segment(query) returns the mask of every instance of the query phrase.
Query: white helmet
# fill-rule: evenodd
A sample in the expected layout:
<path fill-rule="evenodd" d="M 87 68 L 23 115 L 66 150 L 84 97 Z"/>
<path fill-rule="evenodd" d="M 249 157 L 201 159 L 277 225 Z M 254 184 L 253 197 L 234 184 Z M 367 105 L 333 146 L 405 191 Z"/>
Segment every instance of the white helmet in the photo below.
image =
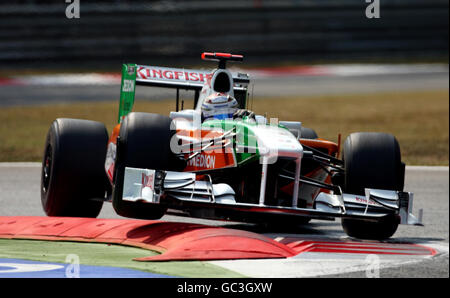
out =
<path fill-rule="evenodd" d="M 220 120 L 233 118 L 233 114 L 238 110 L 238 103 L 236 99 L 232 96 L 226 93 L 214 92 L 207 97 L 202 104 L 201 108 L 203 120 L 220 119 Z"/>

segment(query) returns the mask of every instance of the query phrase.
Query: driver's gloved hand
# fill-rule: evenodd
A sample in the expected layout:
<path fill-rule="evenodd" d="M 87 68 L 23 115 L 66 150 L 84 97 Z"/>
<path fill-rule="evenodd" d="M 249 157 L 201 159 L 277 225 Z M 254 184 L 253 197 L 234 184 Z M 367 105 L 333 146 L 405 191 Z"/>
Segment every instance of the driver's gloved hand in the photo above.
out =
<path fill-rule="evenodd" d="M 236 118 L 244 119 L 242 118 L 246 117 L 250 118 L 255 119 L 255 113 L 249 110 L 243 109 L 238 109 L 233 115 L 233 119 L 238 119 Z"/>

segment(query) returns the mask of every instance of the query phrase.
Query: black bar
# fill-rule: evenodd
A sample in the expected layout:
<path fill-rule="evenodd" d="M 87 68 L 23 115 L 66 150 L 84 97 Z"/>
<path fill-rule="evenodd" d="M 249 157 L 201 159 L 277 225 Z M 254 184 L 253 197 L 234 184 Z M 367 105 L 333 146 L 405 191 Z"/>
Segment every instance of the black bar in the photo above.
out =
<path fill-rule="evenodd" d="M 194 103 L 194 109 L 196 108 L 199 98 L 200 91 L 199 90 L 195 90 Z"/>
<path fill-rule="evenodd" d="M 176 112 L 180 111 L 179 110 L 179 88 L 177 88 L 176 91 Z"/>
<path fill-rule="evenodd" d="M 299 182 L 303 183 L 320 188 L 323 188 L 335 191 L 339 188 L 333 185 L 324 183 L 320 181 L 315 180 L 304 176 L 300 176 Z M 293 180 L 295 180 L 295 178 L 287 175 L 279 174 L 279 177 L 288 179 Z"/>
<path fill-rule="evenodd" d="M 303 144 L 301 144 L 303 148 L 307 149 L 308 151 L 312 151 L 313 153 L 317 155 L 325 158 L 330 160 L 330 162 L 340 165 L 342 165 L 344 164 L 343 161 L 332 156 L 322 152 L 314 148 L 307 146 Z"/>

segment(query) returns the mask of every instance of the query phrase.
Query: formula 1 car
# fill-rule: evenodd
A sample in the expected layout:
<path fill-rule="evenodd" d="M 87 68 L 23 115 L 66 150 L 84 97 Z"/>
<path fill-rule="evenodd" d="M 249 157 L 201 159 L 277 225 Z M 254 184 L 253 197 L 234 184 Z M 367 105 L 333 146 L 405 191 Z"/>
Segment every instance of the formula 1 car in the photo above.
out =
<path fill-rule="evenodd" d="M 111 202 L 117 214 L 126 217 L 144 219 L 159 219 L 165 214 L 255 223 L 304 224 L 311 219 L 333 220 L 340 217 L 345 232 L 351 237 L 367 239 L 384 239 L 393 236 L 399 224 L 421 225 L 422 211 L 417 219 L 412 213 L 413 193 L 403 191 L 405 171 L 398 142 L 394 136 L 383 133 L 352 133 L 344 140 L 342 159 L 340 159 L 340 141 L 336 143 L 319 138 L 314 130 L 303 126 L 301 122 L 287 121 L 271 121 L 248 110 L 249 76 L 242 73 L 232 73 L 226 67 L 227 61 L 242 61 L 244 56 L 225 53 L 202 53 L 202 59 L 218 61 L 218 68 L 212 71 L 181 69 L 127 64 L 123 64 L 118 122 L 109 138 L 104 124 L 95 121 L 61 118 L 52 123 L 47 135 L 42 166 L 41 197 L 43 208 L 48 216 L 97 217 L 104 201 Z M 176 109 L 167 116 L 152 113 L 132 112 L 136 85 L 176 88 Z M 236 111 L 223 118 L 204 119 L 210 104 L 227 107 L 230 102 L 235 102 Z M 179 89 L 194 91 L 194 109 L 180 108 Z"/>

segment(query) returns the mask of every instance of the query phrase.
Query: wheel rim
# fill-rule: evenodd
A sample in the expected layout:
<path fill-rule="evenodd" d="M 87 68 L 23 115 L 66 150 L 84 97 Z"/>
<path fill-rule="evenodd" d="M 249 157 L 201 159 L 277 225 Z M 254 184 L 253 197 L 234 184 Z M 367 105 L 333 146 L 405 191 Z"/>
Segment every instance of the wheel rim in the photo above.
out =
<path fill-rule="evenodd" d="M 52 148 L 50 144 L 47 147 L 44 159 L 44 163 L 42 169 L 43 184 L 42 187 L 44 192 L 47 193 L 50 182 L 51 173 L 52 165 Z"/>

